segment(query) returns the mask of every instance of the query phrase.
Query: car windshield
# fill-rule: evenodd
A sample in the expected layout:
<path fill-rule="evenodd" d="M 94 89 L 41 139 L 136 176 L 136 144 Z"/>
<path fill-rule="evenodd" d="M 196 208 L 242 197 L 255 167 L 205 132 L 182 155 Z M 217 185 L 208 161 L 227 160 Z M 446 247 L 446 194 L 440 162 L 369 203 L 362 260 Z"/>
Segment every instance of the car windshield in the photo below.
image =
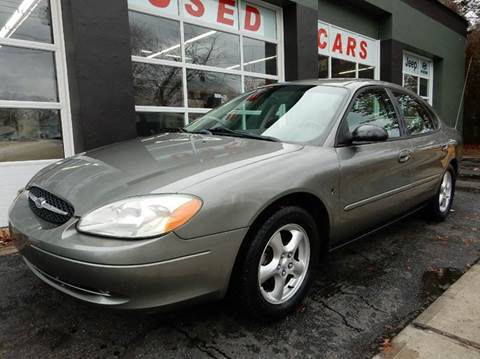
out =
<path fill-rule="evenodd" d="M 346 89 L 338 87 L 305 85 L 276 85 L 265 87 L 241 96 L 211 111 L 184 129 L 188 132 L 243 137 L 265 140 L 309 144 L 325 136 L 333 119 L 339 110 L 348 93 Z"/>

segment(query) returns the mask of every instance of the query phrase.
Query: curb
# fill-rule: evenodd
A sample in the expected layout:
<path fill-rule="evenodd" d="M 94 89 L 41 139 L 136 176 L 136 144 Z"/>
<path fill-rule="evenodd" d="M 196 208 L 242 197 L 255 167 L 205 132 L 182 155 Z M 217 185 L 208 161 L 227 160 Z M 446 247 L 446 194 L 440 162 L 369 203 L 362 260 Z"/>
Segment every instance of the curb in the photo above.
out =
<path fill-rule="evenodd" d="M 382 353 L 376 355 L 373 359 L 398 359 L 423 358 L 427 359 L 440 358 L 458 358 L 467 359 L 480 358 L 480 298 L 478 294 L 480 290 L 480 264 L 476 264 L 455 283 L 439 298 L 391 341 L 391 346 Z"/>

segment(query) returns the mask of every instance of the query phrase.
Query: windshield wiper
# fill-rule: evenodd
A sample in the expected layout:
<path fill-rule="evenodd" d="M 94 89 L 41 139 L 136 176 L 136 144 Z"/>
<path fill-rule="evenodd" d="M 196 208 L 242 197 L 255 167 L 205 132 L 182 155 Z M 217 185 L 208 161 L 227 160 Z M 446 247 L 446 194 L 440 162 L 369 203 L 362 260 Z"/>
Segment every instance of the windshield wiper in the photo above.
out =
<path fill-rule="evenodd" d="M 267 141 L 274 142 L 280 142 L 280 140 L 276 138 L 267 136 L 258 135 L 232 130 L 226 127 L 219 127 L 215 128 L 212 128 L 208 130 L 211 134 L 217 134 L 235 137 L 254 139 Z"/>
<path fill-rule="evenodd" d="M 199 134 L 208 135 L 212 135 L 212 132 L 209 130 L 205 129 L 194 131 L 189 131 L 184 128 L 182 128 L 181 131 L 185 133 L 192 134 Z"/>
<path fill-rule="evenodd" d="M 273 137 L 267 136 L 258 135 L 232 130 L 226 127 L 220 126 L 222 127 L 218 127 L 210 129 L 205 129 L 193 131 L 189 131 L 183 128 L 181 130 L 182 132 L 191 134 L 214 135 L 214 134 L 218 135 L 222 135 L 236 137 L 254 139 L 267 141 L 274 142 L 282 142 L 278 139 Z"/>

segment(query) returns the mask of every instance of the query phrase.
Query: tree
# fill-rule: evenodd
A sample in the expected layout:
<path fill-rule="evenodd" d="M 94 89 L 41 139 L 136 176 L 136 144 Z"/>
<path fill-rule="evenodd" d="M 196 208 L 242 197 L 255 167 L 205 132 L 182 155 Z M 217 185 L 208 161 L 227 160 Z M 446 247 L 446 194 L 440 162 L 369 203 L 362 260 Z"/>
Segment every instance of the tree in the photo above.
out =
<path fill-rule="evenodd" d="M 470 23 L 473 28 L 480 20 L 480 0 L 438 0 L 443 4 L 467 19 Z"/>
<path fill-rule="evenodd" d="M 467 62 L 467 69 L 470 64 L 465 92 L 464 105 L 464 136 L 466 144 L 480 144 L 480 0 L 440 0 L 440 2 L 467 19 L 470 24 L 467 38 L 468 42 L 466 54 Z"/>

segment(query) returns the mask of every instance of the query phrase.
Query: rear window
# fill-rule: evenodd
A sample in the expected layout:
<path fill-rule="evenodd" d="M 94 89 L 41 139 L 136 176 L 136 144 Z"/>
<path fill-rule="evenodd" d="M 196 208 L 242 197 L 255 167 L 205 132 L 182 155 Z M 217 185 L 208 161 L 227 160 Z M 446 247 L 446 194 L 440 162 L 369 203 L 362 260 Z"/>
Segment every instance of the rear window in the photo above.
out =
<path fill-rule="evenodd" d="M 400 111 L 406 125 L 408 133 L 411 135 L 418 135 L 432 132 L 438 129 L 439 125 L 438 121 L 432 113 L 421 103 L 413 97 L 404 93 L 393 91 L 394 95 L 398 103 Z"/>

